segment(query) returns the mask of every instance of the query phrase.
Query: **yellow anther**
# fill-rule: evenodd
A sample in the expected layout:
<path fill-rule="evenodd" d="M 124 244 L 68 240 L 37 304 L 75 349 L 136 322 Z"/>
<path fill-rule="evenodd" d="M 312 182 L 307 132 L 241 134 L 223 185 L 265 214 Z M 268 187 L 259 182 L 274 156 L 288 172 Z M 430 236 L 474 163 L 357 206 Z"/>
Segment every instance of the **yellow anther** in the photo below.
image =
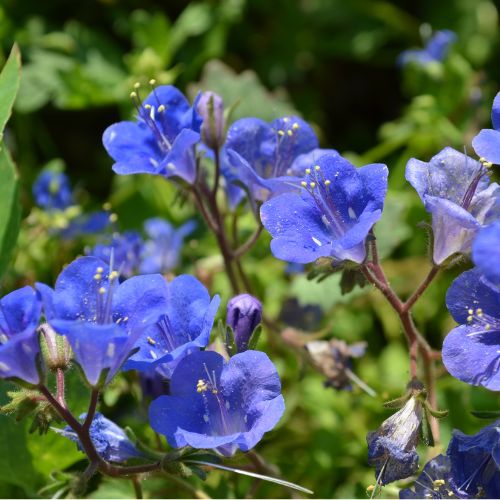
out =
<path fill-rule="evenodd" d="M 480 163 L 485 163 L 487 161 L 484 157 L 480 157 L 479 160 Z"/>
<path fill-rule="evenodd" d="M 118 217 L 116 213 L 111 213 L 109 217 L 109 221 L 113 223 L 117 221 L 118 219 Z"/>
<path fill-rule="evenodd" d="M 485 330 L 488 331 L 491 329 L 491 325 L 490 324 L 486 324 L 485 326 Z"/>
<path fill-rule="evenodd" d="M 288 117 L 284 117 L 283 120 L 284 123 L 286 123 L 291 119 Z"/>
<path fill-rule="evenodd" d="M 307 182 L 305 181 L 301 181 L 301 186 L 303 187 L 307 187 Z"/>
<path fill-rule="evenodd" d="M 293 135 L 293 131 L 289 129 L 287 132 L 288 136 L 292 136 Z"/>
<path fill-rule="evenodd" d="M 141 85 L 140 86 L 140 82 L 135 82 L 133 86 L 135 89 L 139 89 Z"/>
<path fill-rule="evenodd" d="M 104 287 L 100 287 L 98 291 L 100 295 L 102 295 L 106 293 L 106 289 Z"/>
<path fill-rule="evenodd" d="M 212 389 L 212 392 L 214 395 L 218 393 L 218 390 L 216 389 Z"/>
<path fill-rule="evenodd" d="M 311 169 L 310 168 L 306 168 L 305 171 L 305 172 L 308 176 L 311 172 Z"/>
<path fill-rule="evenodd" d="M 467 322 L 469 322 L 469 323 L 473 321 L 473 316 L 471 315 L 470 314 L 467 318 Z"/>
<path fill-rule="evenodd" d="M 284 136 L 285 132 L 283 130 L 279 130 L 277 131 L 278 135 L 283 136 Z"/>
<path fill-rule="evenodd" d="M 476 309 L 476 313 L 480 318 L 483 314 L 483 312 L 482 308 L 478 308 Z"/>
<path fill-rule="evenodd" d="M 375 486 L 373 485 L 369 485 L 366 489 L 367 492 L 372 492 L 375 488 Z"/>
<path fill-rule="evenodd" d="M 94 280 L 98 281 L 102 279 L 102 275 L 98 273 L 97 272 L 94 276 Z"/>
<path fill-rule="evenodd" d="M 493 164 L 491 163 L 493 162 L 487 162 L 487 161 L 483 163 L 483 166 L 486 168 L 491 168 Z"/>
<path fill-rule="evenodd" d="M 107 202 L 102 205 L 102 208 L 107 211 L 111 210 L 111 206 L 112 207 L 110 202 Z"/>
<path fill-rule="evenodd" d="M 318 165 L 317 165 L 314 167 L 315 171 L 320 171 L 321 169 L 322 168 Z"/>
<path fill-rule="evenodd" d="M 207 386 L 206 382 L 202 379 L 199 379 L 197 385 L 197 392 L 200 393 L 204 392 L 207 390 Z"/>
<path fill-rule="evenodd" d="M 113 280 L 117 278 L 118 278 L 119 274 L 116 270 L 114 270 L 110 273 L 109 278 L 109 280 Z"/>
<path fill-rule="evenodd" d="M 103 267 L 99 266 L 98 268 L 97 266 L 96 273 L 98 273 L 102 274 L 104 271 Z"/>
<path fill-rule="evenodd" d="M 445 485 L 445 481 L 442 479 L 437 479 L 433 481 L 434 486 L 438 486 L 437 487 Z"/>
<path fill-rule="evenodd" d="M 473 309 L 468 308 L 470 309 L 468 309 L 468 314 L 471 315 L 474 313 Z"/>
<path fill-rule="evenodd" d="M 157 112 L 158 110 L 158 112 L 162 112 L 166 109 L 164 105 L 162 103 L 158 108 Z"/>
<path fill-rule="evenodd" d="M 134 99 L 137 98 L 137 93 L 134 91 L 133 90 L 130 94 L 130 98 Z"/>
<path fill-rule="evenodd" d="M 314 189 L 316 187 L 316 183 L 314 182 L 312 182 L 309 184 L 311 189 Z"/>
<path fill-rule="evenodd" d="M 150 345 L 154 345 L 152 346 L 156 345 L 156 341 L 150 337 L 148 335 L 147 340 L 147 341 Z"/>
<path fill-rule="evenodd" d="M 149 82 L 150 85 L 154 86 L 156 84 L 156 80 L 154 79 L 150 79 Z"/>
<path fill-rule="evenodd" d="M 299 125 L 296 121 L 292 126 L 292 128 L 296 130 L 299 129 Z"/>
<path fill-rule="evenodd" d="M 328 180 L 325 180 L 324 184 L 326 185 L 324 186 L 329 186 L 331 183 L 331 181 L 327 179 Z"/>
<path fill-rule="evenodd" d="M 145 109 L 150 110 L 151 109 L 151 105 L 147 104 L 144 106 Z"/>

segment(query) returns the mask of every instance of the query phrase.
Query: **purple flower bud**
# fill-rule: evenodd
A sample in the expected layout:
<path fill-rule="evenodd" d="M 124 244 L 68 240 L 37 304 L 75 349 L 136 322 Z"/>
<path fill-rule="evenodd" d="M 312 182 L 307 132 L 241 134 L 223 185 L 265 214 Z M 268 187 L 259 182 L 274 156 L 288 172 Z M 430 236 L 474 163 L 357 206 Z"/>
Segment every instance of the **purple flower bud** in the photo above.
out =
<path fill-rule="evenodd" d="M 248 294 L 242 294 L 232 298 L 228 303 L 227 308 L 227 325 L 233 329 L 237 351 L 240 352 L 247 350 L 250 338 L 257 325 L 261 322 L 262 316 L 262 305 L 260 301 L 254 297 Z"/>
<path fill-rule="evenodd" d="M 203 141 L 206 145 L 213 149 L 218 149 L 224 144 L 225 140 L 224 133 L 225 128 L 224 109 L 223 99 L 218 95 L 212 92 L 207 91 L 202 93 L 197 104 L 197 111 L 203 119 L 203 122 L 201 126 L 201 133 Z"/>

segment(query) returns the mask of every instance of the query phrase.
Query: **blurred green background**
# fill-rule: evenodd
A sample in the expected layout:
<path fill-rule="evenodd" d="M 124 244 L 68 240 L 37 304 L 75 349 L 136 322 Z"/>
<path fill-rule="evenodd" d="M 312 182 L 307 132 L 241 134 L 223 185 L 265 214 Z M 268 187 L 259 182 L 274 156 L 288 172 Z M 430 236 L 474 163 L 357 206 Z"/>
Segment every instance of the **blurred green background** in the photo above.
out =
<path fill-rule="evenodd" d="M 141 228 L 144 219 L 158 214 L 178 224 L 196 213 L 191 206 L 179 204 L 173 187 L 161 179 L 141 176 L 117 177 L 111 171 L 111 161 L 101 145 L 101 133 L 110 124 L 133 113 L 128 95 L 134 82 L 155 78 L 160 84 L 173 83 L 193 98 L 199 89 L 209 89 L 223 95 L 227 106 L 239 102 L 233 117 L 256 116 L 268 120 L 294 112 L 313 123 L 323 147 L 336 148 L 358 165 L 381 160 L 390 166 L 390 189 L 384 216 L 376 231 L 391 282 L 402 295 L 409 295 L 428 269 L 428 234 L 416 224 L 428 219 L 417 197 L 404 180 L 404 167 L 411 156 L 426 161 L 446 145 L 471 152 L 470 139 L 489 122 L 492 98 L 500 87 L 498 5 L 489 0 L 405 1 L 353 0 L 317 0 L 123 1 L 3 0 L 0 7 L 0 66 L 5 61 L 14 41 L 20 46 L 23 63 L 21 87 L 5 138 L 19 169 L 24 221 L 11 265 L 2 282 L 2 292 L 36 280 L 52 282 L 62 267 L 93 241 L 63 242 L 49 233 L 33 215 L 32 182 L 45 164 L 57 160 L 72 180 L 79 201 L 88 211 L 110 201 L 120 229 Z M 321 375 L 304 365 L 302 353 L 268 331 L 259 345 L 276 362 L 283 381 L 287 412 L 276 430 L 267 435 L 257 450 L 289 480 L 315 490 L 315 497 L 366 497 L 365 489 L 375 481 L 373 471 L 366 465 L 366 433 L 377 428 L 390 413 L 382 408 L 381 400 L 402 394 L 408 374 L 406 346 L 397 319 L 382 298 L 367 288 L 341 296 L 336 275 L 320 284 L 284 274 L 285 265 L 271 256 L 267 234 L 245 261 L 248 272 L 268 315 L 278 318 L 284 300 L 296 297 L 301 305 L 318 305 L 323 313 L 316 330 L 326 326 L 328 335 L 350 341 L 367 340 L 368 355 L 356 363 L 357 374 L 379 393 L 375 399 L 356 389 L 351 393 L 324 389 Z M 84 463 L 74 444 L 52 433 L 42 437 L 27 434 L 28 424 L 16 424 L 8 417 L 0 416 L 0 497 L 53 496 Z M 470 433 L 484 425 L 468 411 L 495 408 L 495 394 L 460 383 L 440 370 L 439 407 L 450 409 L 450 415 L 442 424 L 444 447 L 454 427 Z M 220 268 L 215 241 L 201 223 L 183 253 L 183 264 L 179 271 L 198 274 L 226 301 L 230 291 Z M 417 324 L 437 350 L 453 323 L 444 306 L 444 292 L 461 269 L 456 268 L 443 274 L 418 303 L 415 313 Z M 102 412 L 146 438 L 150 437 L 144 422 L 146 411 L 133 376 L 117 379 L 104 399 Z M 425 67 L 397 68 L 395 59 L 405 48 L 418 47 L 435 29 L 452 29 L 459 39 L 444 62 Z M 252 481 L 214 471 L 205 484 L 193 477 L 189 480 L 214 497 L 245 496 Z M 89 497 L 125 498 L 134 495 L 131 482 L 97 478 L 90 484 Z M 150 497 L 187 497 L 191 494 L 167 479 L 153 478 L 144 481 L 145 494 Z M 87 392 L 76 378 L 67 394 L 79 412 Z M 288 493 L 276 485 L 261 484 L 255 494 L 259 497 L 280 497 Z M 397 484 L 386 487 L 383 497 L 397 497 Z M 252 217 L 243 216 L 244 232 L 252 232 Z"/>

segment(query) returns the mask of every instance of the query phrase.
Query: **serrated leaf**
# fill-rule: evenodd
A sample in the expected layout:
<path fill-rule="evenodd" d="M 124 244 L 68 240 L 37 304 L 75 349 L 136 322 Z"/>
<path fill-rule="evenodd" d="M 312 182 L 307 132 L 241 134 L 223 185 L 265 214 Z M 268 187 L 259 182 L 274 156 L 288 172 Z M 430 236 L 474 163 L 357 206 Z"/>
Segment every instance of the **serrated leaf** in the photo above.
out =
<path fill-rule="evenodd" d="M 21 60 L 20 59 L 20 54 L 17 45 L 14 45 L 7 61 L 0 74 L 0 140 L 2 139 L 5 126 L 11 114 L 12 108 L 19 88 Z"/>

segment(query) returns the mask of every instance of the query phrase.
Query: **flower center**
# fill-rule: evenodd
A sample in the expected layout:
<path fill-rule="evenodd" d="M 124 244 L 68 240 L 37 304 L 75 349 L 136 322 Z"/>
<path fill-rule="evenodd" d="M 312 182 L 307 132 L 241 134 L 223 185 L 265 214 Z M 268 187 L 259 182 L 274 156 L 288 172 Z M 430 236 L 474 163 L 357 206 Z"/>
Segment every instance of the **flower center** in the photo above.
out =
<path fill-rule="evenodd" d="M 271 168 L 267 170 L 267 174 L 265 177 L 270 178 L 279 177 L 286 174 L 294 158 L 293 155 L 293 147 L 297 139 L 300 127 L 299 123 L 295 122 L 292 123 L 289 117 L 285 117 L 282 121 L 284 125 L 283 128 L 275 130 L 277 135 L 275 153 L 275 159 Z"/>
<path fill-rule="evenodd" d="M 475 194 L 480 181 L 487 173 L 487 170 L 481 165 L 478 170 L 478 171 L 473 178 L 466 191 L 461 202 L 461 206 L 466 210 L 468 210 Z"/>
<path fill-rule="evenodd" d="M 113 322 L 112 311 L 113 292 L 117 282 L 118 282 L 119 273 L 115 270 L 111 270 L 108 276 L 103 276 L 104 270 L 101 266 L 97 267 L 93 278 L 99 286 L 97 290 L 95 315 L 92 321 L 98 324 L 109 324 Z M 120 318 L 116 321 L 117 324 L 123 321 L 127 321 L 128 317 Z M 109 268 L 112 269 L 112 264 Z"/>

